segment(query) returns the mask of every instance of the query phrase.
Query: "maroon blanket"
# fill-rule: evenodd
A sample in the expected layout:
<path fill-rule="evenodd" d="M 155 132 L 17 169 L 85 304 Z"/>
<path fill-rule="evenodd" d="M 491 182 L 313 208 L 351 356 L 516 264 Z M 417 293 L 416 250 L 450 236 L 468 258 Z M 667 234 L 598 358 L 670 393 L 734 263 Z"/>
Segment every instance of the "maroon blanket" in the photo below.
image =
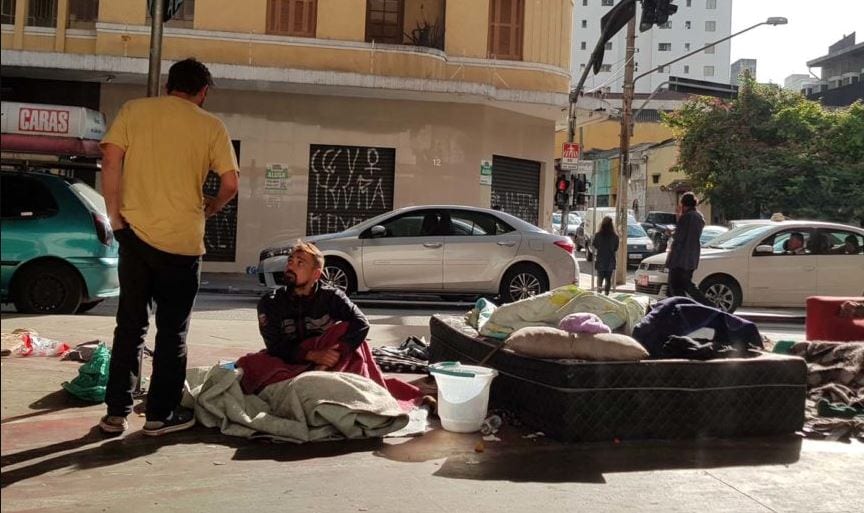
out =
<path fill-rule="evenodd" d="M 421 390 L 413 385 L 394 378 L 385 378 L 376 362 L 366 341 L 353 351 L 341 341 L 348 327 L 347 323 L 337 323 L 320 336 L 305 340 L 301 345 L 301 355 L 311 350 L 318 350 L 333 347 L 337 348 L 341 354 L 340 361 L 329 371 L 354 373 L 370 379 L 388 390 L 404 410 L 408 410 L 420 405 L 422 398 Z M 280 358 L 269 355 L 265 349 L 257 353 L 250 353 L 238 359 L 236 365 L 243 370 L 241 386 L 245 394 L 256 394 L 271 384 L 291 379 L 306 371 L 317 370 L 314 363 L 286 363 Z"/>

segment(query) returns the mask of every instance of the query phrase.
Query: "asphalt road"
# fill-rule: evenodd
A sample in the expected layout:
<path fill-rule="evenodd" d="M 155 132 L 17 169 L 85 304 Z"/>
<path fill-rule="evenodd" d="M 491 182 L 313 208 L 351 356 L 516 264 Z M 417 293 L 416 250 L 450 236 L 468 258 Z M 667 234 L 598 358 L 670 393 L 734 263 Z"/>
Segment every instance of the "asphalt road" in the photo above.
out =
<path fill-rule="evenodd" d="M 471 308 L 471 304 L 466 302 L 396 301 L 386 301 L 358 299 L 357 303 L 373 324 L 382 324 L 408 326 L 428 326 L 430 316 L 437 313 L 457 314 L 465 312 Z M 257 316 L 256 309 L 258 297 L 234 294 L 201 293 L 198 297 L 193 315 L 193 319 L 201 319 L 255 321 Z M 804 339 L 804 326 L 800 324 L 767 323 L 759 325 L 761 333 L 773 339 Z M 113 297 L 82 316 L 106 316 L 113 317 L 117 307 L 117 299 Z M 4 313 L 14 311 L 9 307 L 4 307 Z"/>

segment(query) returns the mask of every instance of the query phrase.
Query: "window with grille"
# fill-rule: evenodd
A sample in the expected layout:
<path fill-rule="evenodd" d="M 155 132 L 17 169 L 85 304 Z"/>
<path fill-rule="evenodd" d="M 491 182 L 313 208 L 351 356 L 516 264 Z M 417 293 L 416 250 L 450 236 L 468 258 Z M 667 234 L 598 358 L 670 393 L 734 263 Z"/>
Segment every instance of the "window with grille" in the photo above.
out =
<path fill-rule="evenodd" d="M 403 40 L 403 13 L 404 4 L 403 0 L 368 0 L 366 14 L 366 41 L 387 44 L 402 44 Z"/>
<path fill-rule="evenodd" d="M 665 73 L 667 72 L 667 68 L 664 66 L 660 66 L 658 69 L 658 73 Z"/>
<path fill-rule="evenodd" d="M 704 66 L 704 76 L 710 77 L 714 76 L 714 66 Z"/>
<path fill-rule="evenodd" d="M 715 52 L 715 46 L 711 45 L 713 46 L 710 46 L 706 47 L 704 53 L 707 54 L 714 54 Z"/>
<path fill-rule="evenodd" d="M 98 18 L 99 4 L 99 0 L 69 0 L 69 14 L 67 27 L 72 28 L 90 29 L 95 28 L 95 24 Z"/>
<path fill-rule="evenodd" d="M 587 20 L 581 20 L 581 27 L 583 28 L 587 28 Z"/>
<path fill-rule="evenodd" d="M 604 6 L 613 6 L 614 4 L 614 0 L 601 0 L 601 5 Z"/>
<path fill-rule="evenodd" d="M 692 0 L 686 0 L 686 7 L 691 7 Z"/>
<path fill-rule="evenodd" d="M 27 26 L 47 27 L 56 28 L 57 20 L 57 0 L 32 0 L 29 2 L 26 23 Z"/>
<path fill-rule="evenodd" d="M 689 65 L 685 65 L 684 64 L 683 69 L 684 74 L 689 74 Z"/>
<path fill-rule="evenodd" d="M 608 42 L 606 42 L 604 46 L 605 50 L 611 50 L 612 48 L 613 43 L 610 41 Z"/>
<path fill-rule="evenodd" d="M 602 64 L 601 67 L 600 71 L 603 72 L 610 72 L 612 71 L 611 66 L 610 64 Z"/>
<path fill-rule="evenodd" d="M 522 60 L 524 13 L 524 0 L 490 0 L 489 42 L 488 51 L 490 58 L 497 59 Z"/>
<path fill-rule="evenodd" d="M 708 32 L 715 32 L 716 30 L 716 22 L 714 21 L 706 21 L 705 24 L 705 31 Z"/>
<path fill-rule="evenodd" d="M 169 21 L 165 23 L 165 27 L 182 28 L 194 28 L 195 0 L 183 0 L 179 10 Z M 149 26 L 151 22 L 150 10 L 148 8 L 146 19 Z"/>
<path fill-rule="evenodd" d="M 0 4 L 0 23 L 5 24 L 15 24 L 16 0 L 2 0 L 2 4 Z"/>
<path fill-rule="evenodd" d="M 586 50 L 587 48 L 587 42 L 583 41 L 582 41 L 580 45 L 581 50 Z"/>
<path fill-rule="evenodd" d="M 688 42 L 689 43 L 684 43 L 684 47 L 685 51 L 689 51 L 691 47 L 690 43 Z"/>
<path fill-rule="evenodd" d="M 658 26 L 658 28 L 663 29 L 671 29 L 672 25 L 671 21 L 668 21 Z"/>
<path fill-rule="evenodd" d="M 667 51 L 671 51 L 671 43 L 659 43 L 658 46 L 658 51 L 663 51 L 663 52 Z"/>
<path fill-rule="evenodd" d="M 690 28 L 691 30 L 691 22 L 689 21 L 685 21 L 685 29 L 689 30 Z"/>
<path fill-rule="evenodd" d="M 716 9 L 717 7 L 717 1 L 715 0 L 706 0 L 706 9 Z"/>
<path fill-rule="evenodd" d="M 269 0 L 268 5 L 267 33 L 301 37 L 315 37 L 317 24 L 317 0 Z"/>

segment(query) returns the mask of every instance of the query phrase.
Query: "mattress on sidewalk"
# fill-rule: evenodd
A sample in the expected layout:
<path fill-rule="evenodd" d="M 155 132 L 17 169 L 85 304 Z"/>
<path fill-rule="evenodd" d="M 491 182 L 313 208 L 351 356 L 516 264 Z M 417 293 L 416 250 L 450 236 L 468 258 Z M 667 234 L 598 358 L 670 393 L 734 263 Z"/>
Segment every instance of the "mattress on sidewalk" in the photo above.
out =
<path fill-rule="evenodd" d="M 678 360 L 648 360 L 637 362 L 599 362 L 539 359 L 519 355 L 504 348 L 492 356 L 484 365 L 497 369 L 499 374 L 492 384 L 490 406 L 513 411 L 528 426 L 563 441 L 588 441 L 709 437 L 731 437 L 790 433 L 801 429 L 804 422 L 807 368 L 804 359 L 767 353 L 755 358 L 702 361 Z M 430 321 L 430 362 L 453 361 L 476 365 L 500 342 L 482 337 L 460 317 L 434 315 Z"/>

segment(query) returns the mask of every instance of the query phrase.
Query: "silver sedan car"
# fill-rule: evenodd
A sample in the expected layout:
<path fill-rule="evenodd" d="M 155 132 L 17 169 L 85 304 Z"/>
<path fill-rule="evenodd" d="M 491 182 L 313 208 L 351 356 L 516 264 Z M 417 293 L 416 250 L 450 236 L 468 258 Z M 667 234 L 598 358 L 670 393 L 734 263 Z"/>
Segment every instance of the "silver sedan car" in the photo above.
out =
<path fill-rule="evenodd" d="M 510 302 L 541 293 L 562 285 L 578 283 L 579 269 L 573 253 L 573 241 L 568 237 L 555 235 L 504 212 L 481 208 L 445 205 L 404 207 L 369 219 L 341 232 L 308 237 L 307 241 L 316 244 L 325 256 L 323 279 L 347 292 L 397 292 L 426 293 L 444 296 L 475 295 L 497 295 L 502 302 Z M 294 241 L 286 241 L 284 245 L 261 250 L 258 269 L 259 279 L 265 285 L 275 287 L 283 284 L 283 270 Z"/>

